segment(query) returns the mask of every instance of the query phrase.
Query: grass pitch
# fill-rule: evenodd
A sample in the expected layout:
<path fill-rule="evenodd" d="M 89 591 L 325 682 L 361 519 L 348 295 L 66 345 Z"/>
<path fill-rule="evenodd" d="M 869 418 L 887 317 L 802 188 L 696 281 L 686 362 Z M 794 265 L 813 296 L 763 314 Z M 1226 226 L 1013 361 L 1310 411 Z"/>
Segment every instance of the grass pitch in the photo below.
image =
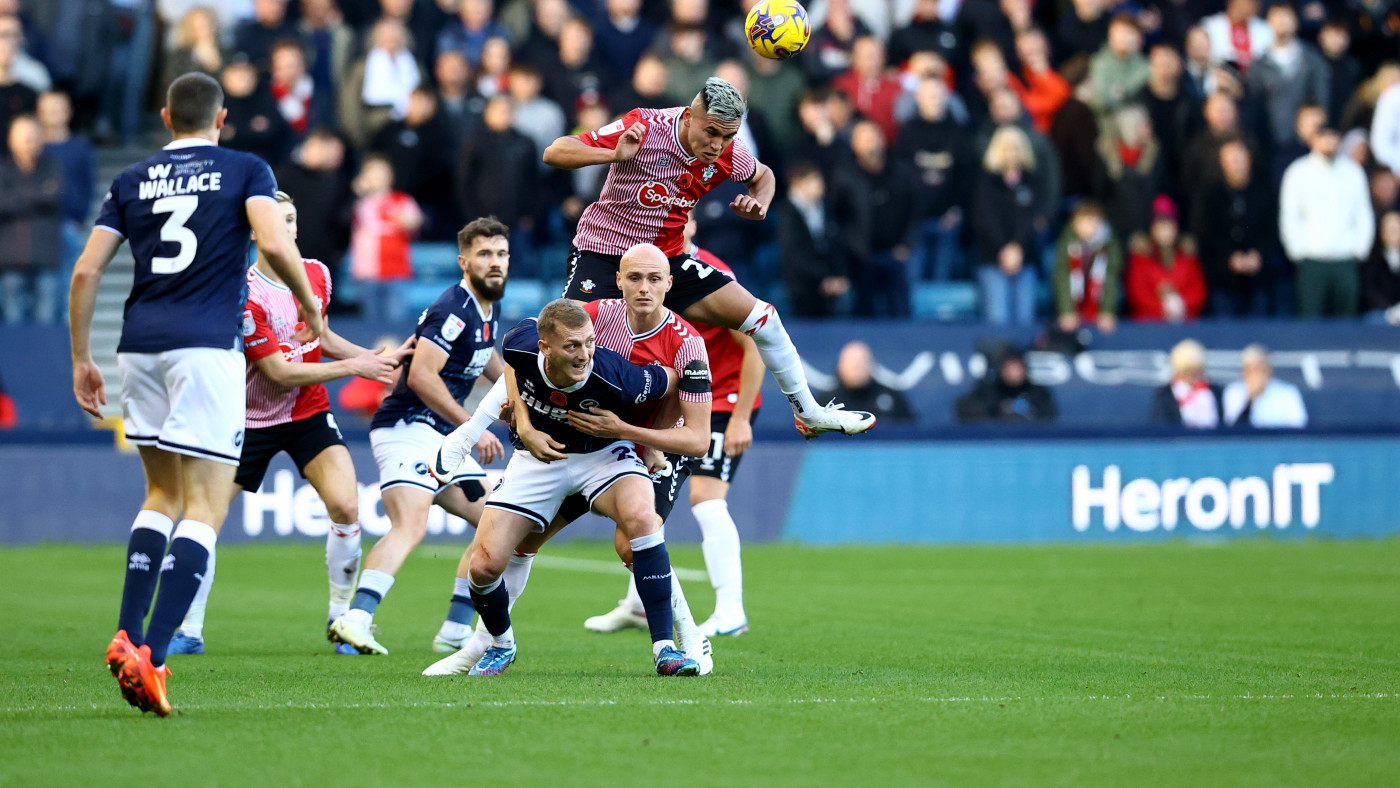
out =
<path fill-rule="evenodd" d="M 608 609 L 622 592 L 623 577 L 538 564 L 516 613 L 521 659 L 500 679 L 423 679 L 460 546 L 426 546 L 409 562 L 377 618 L 389 657 L 334 657 L 323 637 L 324 571 L 314 545 L 221 549 L 203 657 L 172 657 L 171 697 L 178 714 L 164 721 L 126 707 L 103 665 L 102 652 L 114 629 L 121 577 L 121 548 L 44 547 L 0 551 L 5 648 L 0 670 L 0 784 L 405 785 L 909 785 L 952 784 L 1396 785 L 1400 769 L 1400 541 L 1334 543 L 1256 541 L 1219 546 L 802 549 L 783 546 L 746 547 L 745 570 L 752 634 L 716 643 L 716 674 L 692 680 L 653 676 L 646 639 L 639 631 L 604 637 L 583 631 L 582 618 Z M 561 546 L 553 554 L 606 561 L 609 545 Z M 712 606 L 708 584 L 690 581 L 687 592 L 699 617 Z M 680 567 L 703 566 L 697 548 L 677 548 L 672 555 Z"/>

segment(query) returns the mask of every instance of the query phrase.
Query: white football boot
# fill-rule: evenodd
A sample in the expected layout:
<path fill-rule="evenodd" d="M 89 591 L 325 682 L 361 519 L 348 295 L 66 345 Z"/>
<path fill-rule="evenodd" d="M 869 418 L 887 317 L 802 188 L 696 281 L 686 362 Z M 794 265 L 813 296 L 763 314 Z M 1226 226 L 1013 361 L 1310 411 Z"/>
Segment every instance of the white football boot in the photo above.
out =
<path fill-rule="evenodd" d="M 467 675 L 481 659 L 492 642 L 489 634 L 484 629 L 476 631 L 466 639 L 465 645 L 459 650 L 433 664 L 423 671 L 422 676 Z"/>
<path fill-rule="evenodd" d="M 876 424 L 876 417 L 869 412 L 844 410 L 844 405 L 833 401 L 814 413 L 795 416 L 795 426 L 803 437 L 810 440 L 823 433 L 837 432 L 849 435 L 861 434 L 871 429 Z"/>
<path fill-rule="evenodd" d="M 585 628 L 590 631 L 602 633 L 612 633 L 632 629 L 647 629 L 647 620 L 644 612 L 635 610 L 627 604 L 626 600 L 622 600 L 616 608 L 605 614 L 588 618 L 584 623 Z"/>
<path fill-rule="evenodd" d="M 375 639 L 371 617 L 364 610 L 352 609 L 332 622 L 328 627 L 327 638 L 333 641 L 350 645 L 362 654 L 388 655 L 388 650 Z"/>
<path fill-rule="evenodd" d="M 745 615 L 740 611 L 735 615 L 717 611 L 698 627 L 700 632 L 708 637 L 738 636 L 747 633 L 749 629 Z"/>

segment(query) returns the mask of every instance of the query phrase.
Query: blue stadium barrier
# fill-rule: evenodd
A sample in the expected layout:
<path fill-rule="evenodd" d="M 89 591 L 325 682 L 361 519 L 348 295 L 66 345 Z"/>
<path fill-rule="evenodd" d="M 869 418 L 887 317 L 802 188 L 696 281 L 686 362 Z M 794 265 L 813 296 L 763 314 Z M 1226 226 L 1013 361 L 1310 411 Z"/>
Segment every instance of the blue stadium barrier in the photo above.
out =
<path fill-rule="evenodd" d="M 747 455 L 730 493 L 730 507 L 745 542 L 784 541 L 812 544 L 899 543 L 1009 543 L 1146 542 L 1165 539 L 1346 538 L 1400 535 L 1400 437 L 1255 435 L 1247 436 L 1099 439 L 867 442 L 826 439 L 810 444 L 758 442 Z M 8 444 L 0 444 L 0 544 L 122 541 L 144 494 L 138 457 L 118 452 L 109 444 Z M 324 538 L 329 524 L 319 499 L 282 456 L 275 461 L 259 494 L 246 494 L 233 506 L 220 539 L 226 543 Z M 378 476 L 366 441 L 355 440 L 350 447 L 361 482 L 360 516 L 367 533 L 377 537 L 389 528 L 374 481 Z M 667 526 L 668 541 L 697 542 L 700 535 L 683 494 Z M 461 541 L 470 538 L 471 528 L 436 508 L 429 521 L 429 539 Z M 591 516 L 564 532 L 563 538 L 611 539 L 611 523 Z"/>
<path fill-rule="evenodd" d="M 1243 321 L 1198 323 L 1181 326 L 1126 324 L 1110 336 L 1085 332 L 1090 348 L 1074 357 L 1051 353 L 1032 353 L 1028 360 L 1032 379 L 1050 387 L 1060 409 L 1059 427 L 1105 433 L 1146 427 L 1154 389 L 1168 379 L 1167 353 L 1175 342 L 1192 336 L 1208 347 L 1208 376 L 1221 385 L 1239 378 L 1239 352 L 1247 343 L 1263 341 L 1273 349 L 1277 377 L 1299 386 L 1310 415 L 1310 426 L 1329 430 L 1400 427 L 1400 329 L 1349 322 Z M 808 366 L 809 378 L 817 391 L 835 385 L 834 369 L 841 346 L 855 338 L 869 343 L 881 368 L 881 379 L 902 390 L 919 418 L 914 425 L 881 424 L 872 436 L 877 439 L 937 437 L 959 428 L 953 417 L 955 402 L 987 368 L 979 349 L 998 340 L 1033 346 L 1041 329 L 1033 327 L 844 321 L 792 321 L 786 323 Z M 88 421 L 72 400 L 67 333 L 63 327 L 5 327 L 6 342 L 0 344 L 0 373 L 17 404 L 22 428 L 84 429 Z M 509 324 L 560 293 L 560 283 L 522 280 L 509 286 L 503 310 Z M 395 326 L 338 317 L 336 331 L 359 343 L 371 343 L 385 334 L 403 335 L 412 330 L 412 319 Z M 757 427 L 776 436 L 793 436 L 781 393 L 769 377 L 763 391 L 771 406 L 763 408 Z M 108 381 L 110 397 L 116 395 L 116 381 Z"/>

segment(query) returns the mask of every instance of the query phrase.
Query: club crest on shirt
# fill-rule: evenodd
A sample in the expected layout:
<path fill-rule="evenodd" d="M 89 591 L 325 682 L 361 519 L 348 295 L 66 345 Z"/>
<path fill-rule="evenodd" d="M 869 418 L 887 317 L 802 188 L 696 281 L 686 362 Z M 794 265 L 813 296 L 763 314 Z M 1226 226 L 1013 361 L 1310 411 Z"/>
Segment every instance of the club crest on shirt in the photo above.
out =
<path fill-rule="evenodd" d="M 718 169 L 715 164 L 710 164 L 703 169 L 701 175 L 703 181 L 707 183 L 711 181 L 713 177 L 717 174 Z"/>
<path fill-rule="evenodd" d="M 586 293 L 592 293 L 597 285 L 590 279 L 585 279 L 580 285 L 581 290 Z"/>
<path fill-rule="evenodd" d="M 450 342 L 455 340 L 459 337 L 466 326 L 465 322 L 459 317 L 455 315 L 449 315 L 446 320 L 443 326 L 442 333 L 443 338 Z"/>

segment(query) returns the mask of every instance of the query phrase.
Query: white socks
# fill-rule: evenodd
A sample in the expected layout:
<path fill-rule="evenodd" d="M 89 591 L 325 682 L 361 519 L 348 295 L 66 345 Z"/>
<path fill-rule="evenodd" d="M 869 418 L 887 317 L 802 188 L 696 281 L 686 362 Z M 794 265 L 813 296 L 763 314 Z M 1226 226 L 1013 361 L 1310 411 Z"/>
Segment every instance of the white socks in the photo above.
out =
<path fill-rule="evenodd" d="M 445 438 L 440 450 L 444 467 L 453 470 L 464 461 L 490 425 L 496 421 L 500 410 L 507 398 L 507 388 L 503 374 L 482 398 L 472 416 L 468 421 L 458 427 Z"/>
<path fill-rule="evenodd" d="M 716 611 L 743 616 L 742 587 L 742 570 L 739 534 L 724 499 L 714 499 L 694 505 L 692 511 L 701 529 L 703 538 L 702 547 L 707 568 L 716 596 Z"/>
<path fill-rule="evenodd" d="M 216 553 L 211 549 L 208 557 L 206 570 L 193 600 L 178 630 L 182 634 L 192 638 L 202 638 L 202 629 L 204 624 L 208 599 L 211 591 L 215 573 Z"/>
<path fill-rule="evenodd" d="M 739 329 L 754 339 L 765 365 L 773 375 L 795 412 L 800 415 L 820 410 L 807 383 L 801 359 L 784 327 L 776 309 L 772 305 L 757 299 L 753 309 Z"/>
<path fill-rule="evenodd" d="M 330 588 L 330 599 L 327 618 L 334 620 L 347 611 L 355 592 L 362 556 L 360 523 L 348 525 L 331 524 L 326 543 L 326 563 Z"/>

